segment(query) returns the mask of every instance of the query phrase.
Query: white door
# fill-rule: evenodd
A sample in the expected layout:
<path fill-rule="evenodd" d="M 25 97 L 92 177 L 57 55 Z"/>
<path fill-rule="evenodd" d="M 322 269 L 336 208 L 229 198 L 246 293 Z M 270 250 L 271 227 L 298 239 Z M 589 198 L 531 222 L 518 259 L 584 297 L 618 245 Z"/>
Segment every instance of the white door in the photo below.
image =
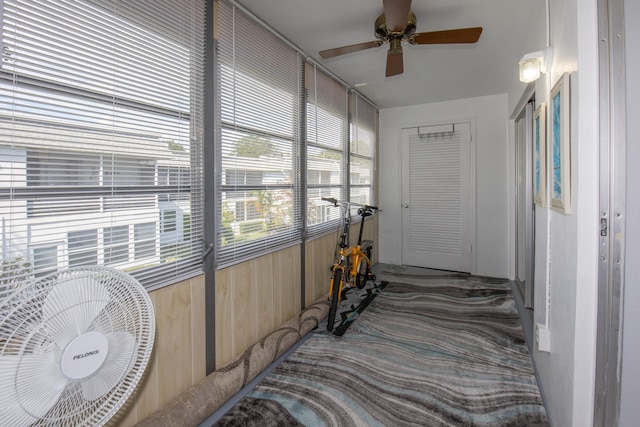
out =
<path fill-rule="evenodd" d="M 471 136 L 470 123 L 451 124 L 402 129 L 402 263 L 407 265 L 462 272 L 471 272 L 471 260 L 474 213 L 474 194 L 472 182 Z"/>

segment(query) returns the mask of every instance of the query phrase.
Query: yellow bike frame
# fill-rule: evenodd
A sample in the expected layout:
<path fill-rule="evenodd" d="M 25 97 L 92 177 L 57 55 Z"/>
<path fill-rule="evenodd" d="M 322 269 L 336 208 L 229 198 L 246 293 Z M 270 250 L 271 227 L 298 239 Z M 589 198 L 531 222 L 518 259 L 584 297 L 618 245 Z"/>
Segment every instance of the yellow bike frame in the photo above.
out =
<path fill-rule="evenodd" d="M 367 262 L 365 266 L 367 272 L 371 266 L 371 261 L 367 256 L 360 245 L 356 245 L 345 248 L 341 248 L 338 255 L 339 259 L 332 267 L 332 278 L 330 282 L 329 296 L 333 294 L 333 290 L 335 274 L 335 269 L 340 269 L 342 272 L 338 291 L 340 296 L 342 293 L 343 285 L 345 281 L 345 264 L 349 266 L 347 281 L 348 286 L 353 287 L 357 286 L 358 269 L 363 261 Z M 348 259 L 350 260 L 349 264 L 344 261 Z"/>
<path fill-rule="evenodd" d="M 342 298 L 342 293 L 345 281 L 349 287 L 362 288 L 368 280 L 375 280 L 375 275 L 370 273 L 371 263 L 370 257 L 371 245 L 363 248 L 362 237 L 365 217 L 373 215 L 378 209 L 377 207 L 348 202 L 340 202 L 332 198 L 322 198 L 336 206 L 340 205 L 343 209 L 342 222 L 336 252 L 336 258 L 331 270 L 331 277 L 329 291 L 330 310 L 327 325 L 328 330 L 332 330 L 338 303 Z M 357 243 L 353 246 L 347 246 L 348 234 L 351 220 L 350 209 L 351 205 L 359 206 L 358 215 L 362 217 Z"/>

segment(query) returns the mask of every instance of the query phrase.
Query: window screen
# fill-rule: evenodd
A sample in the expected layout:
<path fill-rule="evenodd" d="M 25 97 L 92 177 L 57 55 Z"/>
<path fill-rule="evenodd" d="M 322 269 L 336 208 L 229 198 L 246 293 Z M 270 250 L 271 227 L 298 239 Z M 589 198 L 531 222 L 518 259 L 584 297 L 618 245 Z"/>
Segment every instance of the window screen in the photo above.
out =
<path fill-rule="evenodd" d="M 373 187 L 377 131 L 377 109 L 354 92 L 351 98 L 351 121 L 349 178 L 350 186 L 350 201 L 363 204 L 374 205 L 373 192 Z"/>
<path fill-rule="evenodd" d="M 2 284 L 14 286 L 23 280 L 57 269 L 82 265 L 108 265 L 131 273 L 151 289 L 201 272 L 202 232 L 202 140 L 205 1 L 187 0 L 158 0 L 151 2 L 112 0 L 78 0 L 71 2 L 59 0 L 4 0 L 2 19 L 2 60 L 0 68 L 0 218 L 2 222 Z"/>
<path fill-rule="evenodd" d="M 321 71 L 315 65 L 307 63 L 305 67 L 307 159 L 306 165 L 307 181 L 307 224 L 309 236 L 314 236 L 336 227 L 340 214 L 339 209 L 321 200 L 322 196 L 345 200 L 347 196 L 347 171 L 348 111 L 349 89 Z"/>
<path fill-rule="evenodd" d="M 218 154 L 217 213 L 218 267 L 227 265 L 298 242 L 301 238 L 300 179 L 299 149 L 300 145 L 299 124 L 301 120 L 302 56 L 281 39 L 240 10 L 224 1 L 218 1 L 216 22 L 217 48 L 218 128 L 217 138 Z"/>

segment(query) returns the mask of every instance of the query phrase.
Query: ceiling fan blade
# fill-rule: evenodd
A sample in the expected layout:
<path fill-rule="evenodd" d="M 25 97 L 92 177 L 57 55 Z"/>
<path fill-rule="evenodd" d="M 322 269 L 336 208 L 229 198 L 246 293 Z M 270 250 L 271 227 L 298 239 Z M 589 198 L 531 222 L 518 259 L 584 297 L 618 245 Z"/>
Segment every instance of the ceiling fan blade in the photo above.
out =
<path fill-rule="evenodd" d="M 320 56 L 324 59 L 328 59 L 337 56 L 341 55 L 355 52 L 380 46 L 382 42 L 376 41 L 372 41 L 368 42 L 362 43 L 325 50 L 319 52 Z"/>
<path fill-rule="evenodd" d="M 402 47 L 392 49 L 390 48 L 387 54 L 386 77 L 389 77 L 401 74 L 403 73 L 403 58 Z"/>
<path fill-rule="evenodd" d="M 411 4 L 411 0 L 383 0 L 384 11 L 386 27 L 391 32 L 404 32 L 407 25 L 410 8 Z"/>
<path fill-rule="evenodd" d="M 482 27 L 472 27 L 474 28 L 469 28 L 449 30 L 429 32 L 418 33 L 412 38 L 411 43 L 416 44 L 446 44 L 469 43 L 473 43 L 477 42 L 482 31 Z"/>

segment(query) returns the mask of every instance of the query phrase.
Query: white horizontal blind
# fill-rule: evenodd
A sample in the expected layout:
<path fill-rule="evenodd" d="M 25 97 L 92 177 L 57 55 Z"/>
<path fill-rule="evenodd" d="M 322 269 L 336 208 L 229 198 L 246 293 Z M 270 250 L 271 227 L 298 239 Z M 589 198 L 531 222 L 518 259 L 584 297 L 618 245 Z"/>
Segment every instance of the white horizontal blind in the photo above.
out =
<path fill-rule="evenodd" d="M 202 153 L 205 1 L 159 0 L 152 2 L 113 0 L 4 0 L 2 27 L 3 56 L 0 71 L 0 218 L 2 222 L 2 284 L 12 286 L 27 278 L 37 277 L 61 268 L 88 265 L 108 265 L 131 273 L 150 289 L 201 273 L 202 233 Z"/>
<path fill-rule="evenodd" d="M 219 97 L 217 112 L 218 179 L 216 195 L 218 201 L 217 264 L 218 268 L 299 242 L 301 238 L 300 167 L 300 135 L 303 58 L 299 53 L 242 11 L 224 1 L 218 1 L 216 19 L 217 89 Z"/>
<path fill-rule="evenodd" d="M 323 197 L 331 197 L 340 200 L 346 200 L 347 175 L 348 107 L 349 94 L 348 88 L 324 73 L 314 65 L 307 63 L 305 69 L 306 105 L 307 167 L 307 223 L 309 236 L 318 235 L 337 226 L 340 215 L 339 209 L 320 199 Z"/>
<path fill-rule="evenodd" d="M 351 115 L 350 158 L 349 180 L 350 184 L 350 200 L 357 203 L 374 205 L 373 192 L 373 186 L 377 132 L 377 111 L 375 107 L 363 99 L 354 91 L 351 98 Z"/>

